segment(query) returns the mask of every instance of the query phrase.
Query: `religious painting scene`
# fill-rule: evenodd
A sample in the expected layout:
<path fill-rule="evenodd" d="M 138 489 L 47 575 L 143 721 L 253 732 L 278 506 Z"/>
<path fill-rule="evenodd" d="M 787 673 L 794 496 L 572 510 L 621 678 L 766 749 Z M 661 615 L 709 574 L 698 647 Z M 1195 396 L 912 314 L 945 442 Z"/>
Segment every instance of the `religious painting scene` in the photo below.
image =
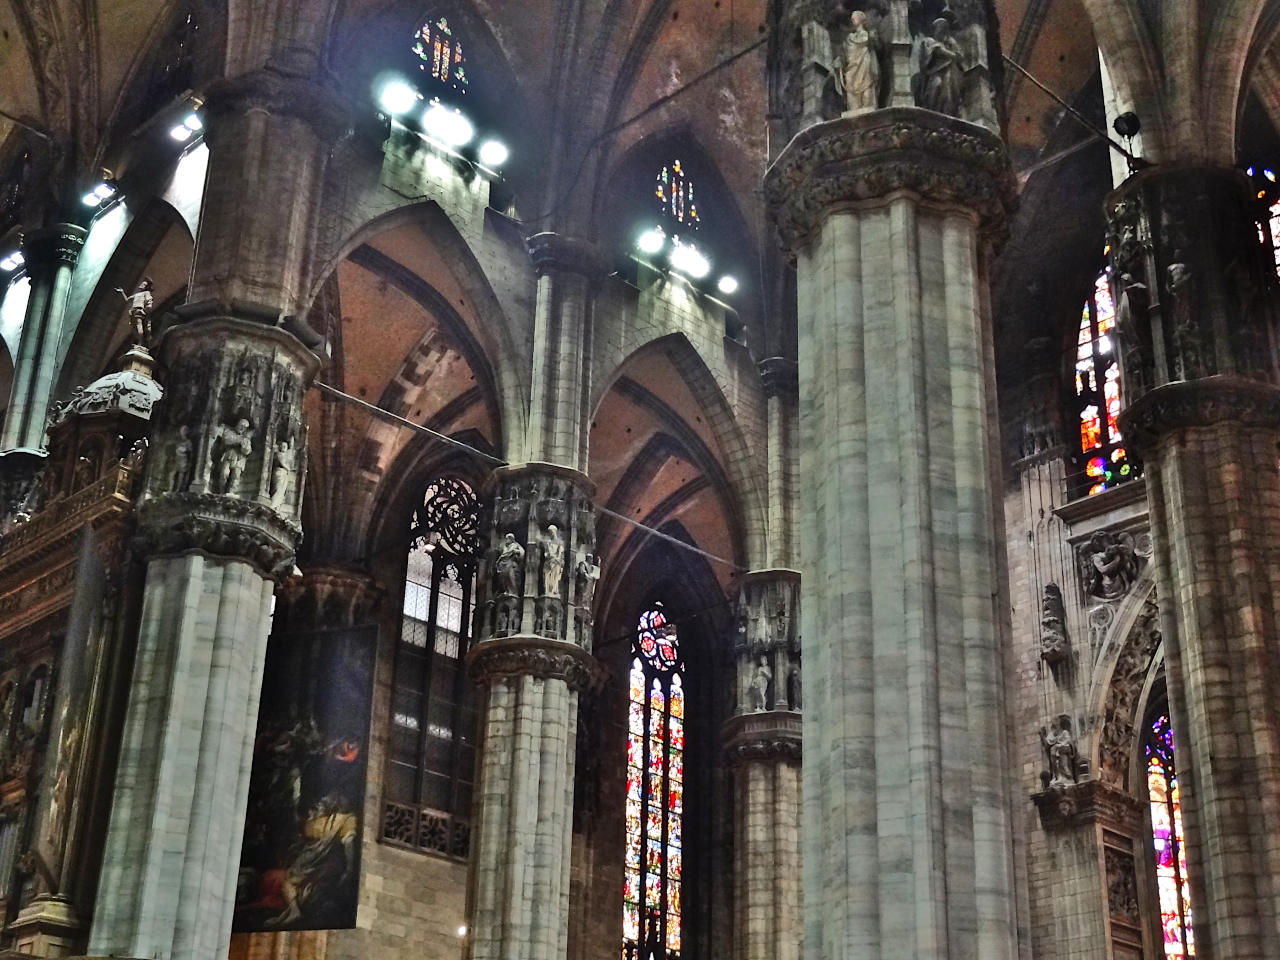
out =
<path fill-rule="evenodd" d="M 136 960 L 1280 960 L 1280 32 L 1280 0 L 0 0 L 0 957 Z"/>

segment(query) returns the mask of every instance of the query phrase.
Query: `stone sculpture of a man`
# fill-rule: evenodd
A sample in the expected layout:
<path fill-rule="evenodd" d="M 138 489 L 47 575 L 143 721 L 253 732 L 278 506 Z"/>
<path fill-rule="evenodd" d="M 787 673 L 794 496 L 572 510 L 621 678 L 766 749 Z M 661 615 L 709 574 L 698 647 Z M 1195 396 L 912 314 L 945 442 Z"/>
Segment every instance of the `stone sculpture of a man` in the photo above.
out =
<path fill-rule="evenodd" d="M 919 72 L 916 78 L 917 105 L 951 116 L 959 116 L 962 99 L 964 76 L 963 55 L 959 45 L 951 31 L 950 23 L 943 17 L 934 21 L 931 35 L 921 40 L 919 66 Z"/>
<path fill-rule="evenodd" d="M 219 490 L 223 493 L 232 493 L 242 475 L 252 450 L 252 428 L 249 420 L 241 416 L 233 426 L 219 426 L 217 436 L 221 444 L 221 451 L 218 462 L 218 472 L 217 477 Z"/>
<path fill-rule="evenodd" d="M 507 532 L 504 536 L 502 547 L 494 565 L 494 573 L 495 585 L 499 594 L 519 595 L 526 549 L 515 538 L 513 533 Z"/>
<path fill-rule="evenodd" d="M 749 706 L 751 710 L 760 712 L 767 710 L 767 695 L 769 684 L 772 678 L 772 671 L 768 666 L 765 658 L 761 657 L 756 666 L 749 686 L 750 700 Z"/>
<path fill-rule="evenodd" d="M 857 116 L 874 110 L 878 105 L 880 82 L 880 66 L 876 45 L 876 36 L 869 27 L 867 13 L 855 10 L 850 17 L 850 29 L 845 38 L 843 50 L 837 62 L 834 77 L 837 91 L 844 96 L 846 105 L 843 116 Z"/>
<path fill-rule="evenodd" d="M 150 315 L 154 306 L 153 281 L 148 277 L 143 277 L 133 294 L 126 294 L 122 288 L 115 288 L 128 305 L 128 312 L 136 342 L 145 347 L 150 345 L 152 333 Z"/>
<path fill-rule="evenodd" d="M 542 540 L 543 559 L 542 574 L 542 595 L 547 596 L 558 596 L 564 569 L 565 545 L 556 524 L 549 524 Z"/>

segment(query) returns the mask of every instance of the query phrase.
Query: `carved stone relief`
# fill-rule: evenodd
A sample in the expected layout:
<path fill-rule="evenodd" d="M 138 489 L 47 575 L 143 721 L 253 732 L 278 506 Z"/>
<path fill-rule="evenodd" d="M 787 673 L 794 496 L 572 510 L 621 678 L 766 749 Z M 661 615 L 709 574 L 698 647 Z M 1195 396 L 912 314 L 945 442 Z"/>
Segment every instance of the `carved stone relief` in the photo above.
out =
<path fill-rule="evenodd" d="M 1126 532 L 1098 531 L 1077 551 L 1083 593 L 1094 599 L 1110 602 L 1121 600 L 1131 589 L 1152 552 L 1149 534 L 1134 535 Z"/>
<path fill-rule="evenodd" d="M 1105 850 L 1105 861 L 1107 880 L 1107 898 L 1109 915 L 1112 919 L 1136 926 L 1140 921 L 1135 866 L 1132 854 L 1107 846 Z"/>
<path fill-rule="evenodd" d="M 1060 588 L 1054 583 L 1045 584 L 1042 601 L 1040 651 L 1042 659 L 1051 665 L 1059 664 L 1070 656 L 1070 646 L 1066 631 L 1065 619 L 1066 613 Z"/>
<path fill-rule="evenodd" d="M 1159 609 L 1153 592 L 1152 598 L 1147 601 L 1125 640 L 1117 657 L 1104 704 L 1099 745 L 1099 776 L 1106 784 L 1124 789 L 1135 738 L 1135 711 L 1154 656 L 1162 640 L 1158 622 Z"/>
<path fill-rule="evenodd" d="M 793 571 L 758 571 L 747 575 L 739 594 L 735 616 L 732 622 L 730 644 L 737 661 L 737 700 L 739 712 L 749 713 L 770 710 L 799 710 L 801 705 L 801 665 L 799 627 L 799 576 Z"/>
<path fill-rule="evenodd" d="M 1061 788 L 1076 783 L 1079 778 L 1078 755 L 1070 717 L 1066 714 L 1061 714 L 1051 722 L 1049 726 L 1040 728 L 1040 739 L 1045 754 L 1046 770 L 1042 772 L 1041 777 L 1045 789 Z"/>

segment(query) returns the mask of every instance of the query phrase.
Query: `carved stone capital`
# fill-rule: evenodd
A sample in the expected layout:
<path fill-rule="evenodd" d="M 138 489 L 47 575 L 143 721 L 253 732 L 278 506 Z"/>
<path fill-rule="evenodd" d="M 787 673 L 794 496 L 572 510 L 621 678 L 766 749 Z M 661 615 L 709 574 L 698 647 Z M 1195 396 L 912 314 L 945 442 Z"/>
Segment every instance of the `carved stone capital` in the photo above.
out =
<path fill-rule="evenodd" d="M 351 126 L 349 105 L 335 90 L 307 72 L 296 72 L 277 65 L 269 65 L 235 77 L 219 80 L 210 85 L 204 105 L 209 116 L 205 137 L 215 147 L 225 135 L 236 136 L 237 124 L 226 122 L 256 111 L 292 117 L 310 125 L 323 144 L 335 143 L 347 134 Z"/>
<path fill-rule="evenodd" d="M 279 580 L 288 575 L 294 565 L 295 545 L 302 532 L 297 524 L 284 521 L 270 507 L 223 495 L 187 492 L 165 493 L 145 499 L 137 511 L 140 546 L 147 557 L 172 556 L 198 552 L 213 557 L 242 560 L 253 564 L 264 576 Z"/>
<path fill-rule="evenodd" d="M 1151 450 L 1169 433 L 1187 427 L 1201 427 L 1226 422 L 1240 422 L 1243 426 L 1280 430 L 1280 388 L 1260 381 L 1231 376 L 1213 376 L 1193 381 L 1169 383 L 1152 390 L 1122 412 L 1120 420 L 1121 429 L 1132 447 L 1144 453 Z"/>
<path fill-rule="evenodd" d="M 1046 830 L 1060 830 L 1098 823 L 1119 832 L 1134 833 L 1140 827 L 1142 803 L 1124 792 L 1096 780 L 1083 780 L 1076 783 L 1054 786 L 1031 796 L 1039 812 L 1042 824 Z"/>
<path fill-rule="evenodd" d="M 725 754 L 732 766 L 753 762 L 773 762 L 799 764 L 802 758 L 802 717 L 797 711 L 771 711 L 732 717 L 724 726 L 722 732 Z"/>
<path fill-rule="evenodd" d="M 506 466 L 495 471 L 488 484 L 493 497 L 480 522 L 482 542 L 488 543 L 478 568 L 475 636 L 482 639 L 529 635 L 570 642 L 590 651 L 596 589 L 601 573 L 595 538 L 594 485 L 579 471 L 538 462 Z"/>
<path fill-rule="evenodd" d="M 554 272 L 567 272 L 580 274 L 591 280 L 599 280 L 611 270 L 611 264 L 604 252 L 592 242 L 553 232 L 542 232 L 529 237 L 526 241 L 530 257 L 539 275 Z"/>
<path fill-rule="evenodd" d="M 43 267 L 64 266 L 74 266 L 83 248 L 88 233 L 84 227 L 67 223 L 62 223 L 32 231 L 24 236 L 22 243 L 23 256 L 28 274 L 32 274 Z"/>
<path fill-rule="evenodd" d="M 301 577 L 292 577 L 285 581 L 281 595 L 283 609 L 276 614 L 286 617 L 290 628 L 345 628 L 369 622 L 375 614 L 384 592 L 367 572 L 352 568 L 309 565 Z"/>
<path fill-rule="evenodd" d="M 605 674 L 602 665 L 585 650 L 571 643 L 532 636 L 517 636 L 483 641 L 474 645 L 466 657 L 472 678 L 478 683 L 487 684 L 498 678 L 530 677 L 562 680 L 572 689 L 579 692 L 596 691 L 603 685 Z"/>
<path fill-rule="evenodd" d="M 843 206 L 878 200 L 900 191 L 913 194 L 928 202 L 971 210 L 977 217 L 984 235 L 995 248 L 1003 242 L 1017 189 L 1004 145 L 998 136 L 973 124 L 927 110 L 910 107 L 897 107 L 815 124 L 798 133 L 766 173 L 765 194 L 776 221 L 783 248 L 792 253 L 809 244 L 829 213 Z"/>
<path fill-rule="evenodd" d="M 766 397 L 782 397 L 793 399 L 798 398 L 798 363 L 794 360 L 782 356 L 763 359 L 758 365 Z"/>

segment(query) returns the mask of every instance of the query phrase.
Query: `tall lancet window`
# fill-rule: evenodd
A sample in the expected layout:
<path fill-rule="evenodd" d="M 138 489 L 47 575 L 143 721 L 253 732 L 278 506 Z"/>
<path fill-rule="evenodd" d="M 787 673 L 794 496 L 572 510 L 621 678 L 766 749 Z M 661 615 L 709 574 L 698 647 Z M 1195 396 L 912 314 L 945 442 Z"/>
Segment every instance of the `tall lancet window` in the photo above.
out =
<path fill-rule="evenodd" d="M 1121 398 L 1120 370 L 1115 343 L 1116 309 L 1108 272 L 1104 270 L 1096 279 L 1093 293 L 1083 306 L 1075 368 L 1075 390 L 1079 412 L 1079 448 L 1088 496 L 1101 493 L 1136 475 L 1118 424 Z"/>
<path fill-rule="evenodd" d="M 675 625 L 669 623 L 661 603 L 642 613 L 633 645 L 633 658 L 629 678 L 628 752 L 622 958 L 626 960 L 680 960 L 682 943 L 681 889 L 683 860 L 684 746 L 685 699 L 682 662 Z"/>
<path fill-rule="evenodd" d="M 1145 750 L 1156 875 L 1165 958 L 1191 957 L 1195 955 L 1191 907 L 1184 848 L 1179 783 L 1174 760 L 1174 737 L 1168 714 L 1157 715 L 1152 722 Z"/>
<path fill-rule="evenodd" d="M 401 630 L 395 653 L 391 719 L 382 839 L 416 849 L 462 857 L 469 853 L 471 798 L 476 726 L 475 709 L 465 667 L 474 605 L 474 585 L 477 550 L 478 507 L 473 488 L 458 478 L 442 477 L 429 484 L 412 520 Z"/>

